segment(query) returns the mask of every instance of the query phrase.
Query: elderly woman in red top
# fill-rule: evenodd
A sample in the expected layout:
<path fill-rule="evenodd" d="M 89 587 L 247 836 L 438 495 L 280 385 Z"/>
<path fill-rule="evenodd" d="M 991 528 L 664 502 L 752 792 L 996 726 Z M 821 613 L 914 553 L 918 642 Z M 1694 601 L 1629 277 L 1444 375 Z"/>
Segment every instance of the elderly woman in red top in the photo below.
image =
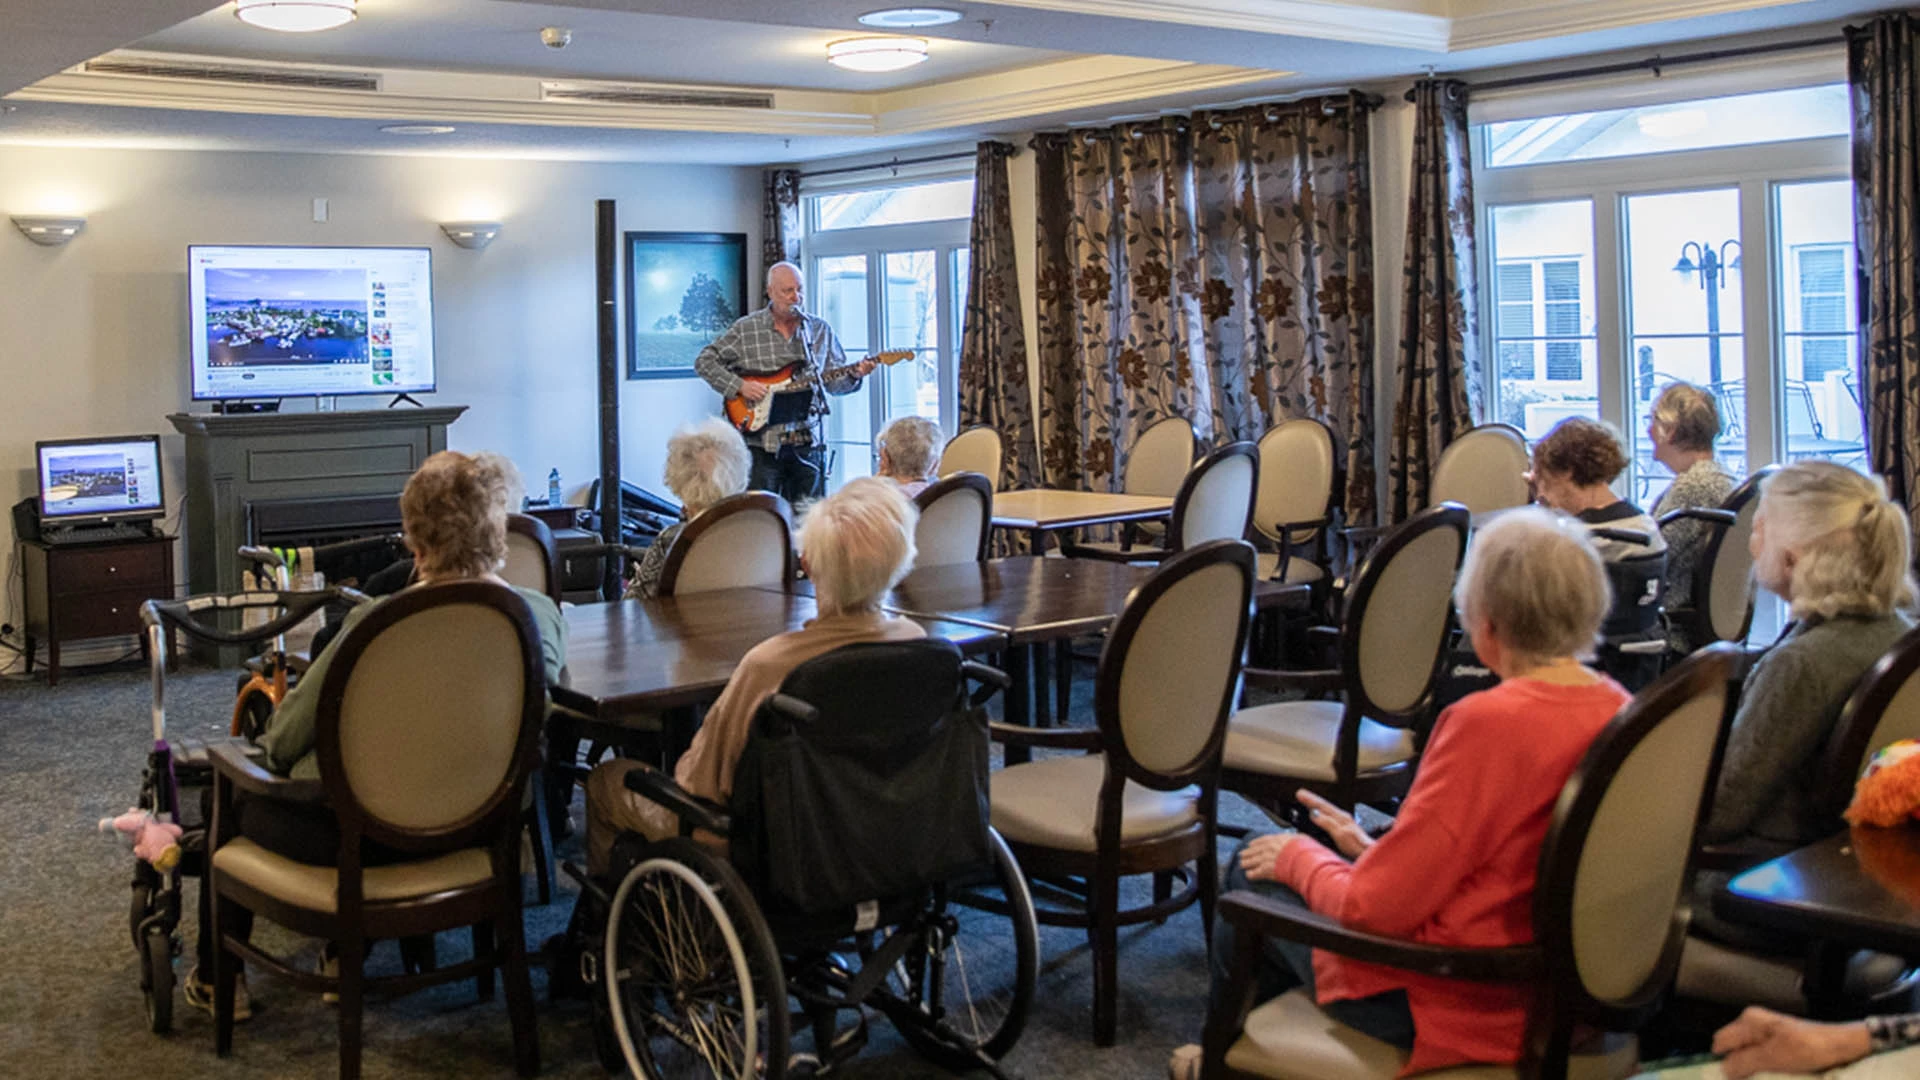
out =
<path fill-rule="evenodd" d="M 1294 831 L 1257 837 L 1244 844 L 1225 884 L 1287 898 L 1367 932 L 1435 944 L 1496 947 L 1532 941 L 1531 904 L 1539 852 L 1560 790 L 1598 733 L 1629 699 L 1622 687 L 1583 664 L 1611 602 L 1605 570 L 1581 523 L 1527 508 L 1504 516 L 1477 531 L 1456 588 L 1455 600 L 1478 657 L 1503 680 L 1496 687 L 1463 698 L 1440 715 L 1394 827 L 1376 842 L 1335 806 L 1304 791 L 1298 796 L 1339 852 Z M 1420 975 L 1351 960 L 1289 942 L 1268 940 L 1257 991 L 1262 999 L 1301 986 L 1336 1020 L 1412 1052 L 1408 1073 L 1466 1062 L 1513 1063 L 1521 1057 L 1526 1002 L 1519 989 Z M 1216 993 L 1222 992 L 1234 946 L 1232 929 L 1218 920 L 1212 952 Z M 1175 1080 L 1198 1076 L 1198 1046 L 1177 1050 L 1169 1069 Z"/>

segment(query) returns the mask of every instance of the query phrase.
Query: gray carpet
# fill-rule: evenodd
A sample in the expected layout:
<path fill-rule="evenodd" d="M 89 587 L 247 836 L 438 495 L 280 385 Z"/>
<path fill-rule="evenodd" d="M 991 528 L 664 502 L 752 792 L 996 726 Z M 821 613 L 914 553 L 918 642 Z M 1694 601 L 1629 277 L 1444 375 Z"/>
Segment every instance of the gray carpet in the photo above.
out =
<path fill-rule="evenodd" d="M 145 1030 L 136 959 L 126 929 L 132 854 L 93 831 L 96 819 L 126 809 L 135 798 L 149 738 L 150 692 L 144 670 L 74 671 L 52 691 L 39 681 L 0 680 L 0 803 L 21 814 L 0 836 L 0 1075 L 35 1078 L 137 1076 L 145 1080 L 328 1076 L 336 1070 L 335 1011 L 316 997 L 260 974 L 251 982 L 255 1017 L 237 1029 L 233 1056 L 223 1062 L 214 1056 L 211 1019 L 176 998 L 175 1032 L 162 1038 Z M 1172 1046 L 1197 1038 L 1204 1013 L 1205 951 L 1199 915 L 1192 908 L 1161 925 L 1123 931 L 1118 1046 L 1096 1050 L 1090 1039 L 1090 965 L 1083 933 L 1042 927 L 1042 978 L 1033 1015 L 1006 1069 L 1027 1079 L 1157 1077 Z M 503 1001 L 478 1002 L 470 982 L 371 1004 L 366 1019 L 366 1077 L 513 1076 L 508 1026 Z M 543 1076 L 592 1078 L 604 1075 L 593 1056 L 585 1004 L 546 1001 L 544 972 L 535 970 Z M 228 673 L 191 669 L 168 680 L 171 731 L 202 738 L 223 734 L 234 684 Z M 885 1020 L 873 1017 L 869 1047 L 842 1076 L 872 1079 L 946 1076 L 902 1044 Z M 528 907 L 526 925 L 530 948 L 562 929 L 574 900 L 570 890 L 545 907 Z M 314 946 L 263 924 L 256 939 L 274 950 L 297 952 Z M 442 957 L 462 956 L 469 947 L 464 935 L 442 935 Z M 398 956 L 390 942 L 374 953 L 375 968 L 396 968 Z M 1232 805 L 1225 816 L 1248 824 L 1256 818 L 1244 805 Z M 194 930 L 189 916 L 180 934 L 190 955 Z M 1084 711 L 1090 679 L 1082 677 L 1075 695 Z M 182 957 L 175 970 L 183 978 L 191 958 Z M 570 841 L 560 854 L 578 856 Z"/>

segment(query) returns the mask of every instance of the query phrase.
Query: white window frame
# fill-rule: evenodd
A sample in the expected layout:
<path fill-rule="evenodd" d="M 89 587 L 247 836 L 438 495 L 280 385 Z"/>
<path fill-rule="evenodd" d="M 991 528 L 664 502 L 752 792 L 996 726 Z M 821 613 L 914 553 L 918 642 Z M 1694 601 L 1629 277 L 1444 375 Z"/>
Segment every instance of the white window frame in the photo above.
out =
<path fill-rule="evenodd" d="M 1747 395 L 1746 459 L 1751 469 L 1784 457 L 1785 426 L 1779 389 L 1785 374 L 1779 343 L 1788 283 L 1774 281 L 1776 187 L 1783 184 L 1850 178 L 1850 150 L 1845 136 L 1702 150 L 1487 169 L 1487 140 L 1484 129 L 1474 129 L 1476 223 L 1481 237 L 1491 237 L 1493 207 L 1590 199 L 1593 211 L 1598 394 L 1601 416 L 1625 429 L 1635 416 L 1629 397 L 1626 343 L 1629 315 L 1623 264 L 1627 242 L 1625 208 L 1629 196 L 1738 187 L 1743 257 L 1749 269 L 1764 259 L 1765 272 L 1741 274 L 1744 367 Z M 1492 318 L 1482 319 L 1482 355 L 1490 358 L 1489 415 L 1499 416 L 1500 379 Z M 1482 281 L 1492 281 L 1497 263 L 1491 242 L 1480 253 Z"/>

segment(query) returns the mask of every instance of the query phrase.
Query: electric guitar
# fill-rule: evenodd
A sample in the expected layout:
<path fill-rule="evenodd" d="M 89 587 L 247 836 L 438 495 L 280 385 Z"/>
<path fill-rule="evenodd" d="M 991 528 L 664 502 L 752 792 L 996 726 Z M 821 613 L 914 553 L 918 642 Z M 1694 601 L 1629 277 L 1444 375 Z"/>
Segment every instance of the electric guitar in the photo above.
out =
<path fill-rule="evenodd" d="M 756 402 L 749 402 L 743 395 L 726 398 L 725 408 L 728 421 L 745 434 L 753 434 L 766 426 L 776 394 L 788 388 L 793 379 L 796 365 L 789 365 L 776 371 L 762 374 L 743 374 L 739 376 L 744 383 L 765 386 L 769 392 Z M 864 359 L 881 366 L 891 366 L 916 355 L 916 351 L 911 349 L 898 349 L 871 354 Z M 821 382 L 862 361 L 855 361 L 841 367 L 822 372 Z"/>

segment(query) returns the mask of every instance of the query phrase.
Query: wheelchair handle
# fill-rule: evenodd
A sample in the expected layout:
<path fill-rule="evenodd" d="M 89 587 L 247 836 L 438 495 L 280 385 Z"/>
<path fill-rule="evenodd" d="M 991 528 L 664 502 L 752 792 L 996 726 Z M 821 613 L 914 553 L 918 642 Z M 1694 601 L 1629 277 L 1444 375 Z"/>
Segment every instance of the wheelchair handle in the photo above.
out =
<path fill-rule="evenodd" d="M 966 660 L 961 665 L 962 674 L 979 682 L 1004 690 L 1011 686 L 1010 676 L 1001 670 L 976 661 Z"/>
<path fill-rule="evenodd" d="M 156 628 L 173 628 L 197 639 L 232 645 L 250 644 L 280 635 L 328 605 L 340 602 L 355 606 L 369 599 L 357 590 L 335 586 L 321 590 L 301 592 L 263 591 L 204 595 L 172 600 L 150 599 L 141 605 L 140 615 L 143 626 L 150 631 Z M 286 609 L 281 615 L 259 626 L 230 631 L 202 620 L 203 613 L 279 606 Z"/>
<path fill-rule="evenodd" d="M 814 724 L 819 718 L 819 710 L 807 702 L 783 693 L 776 693 L 769 699 L 767 704 L 772 710 L 788 719 L 801 724 Z"/>
<path fill-rule="evenodd" d="M 1643 531 L 1604 527 L 1591 529 L 1591 535 L 1630 544 L 1635 544 L 1641 546 L 1651 546 L 1652 538 L 1649 534 Z"/>
<path fill-rule="evenodd" d="M 277 569 L 286 569 L 287 565 L 284 559 L 276 552 L 269 548 L 260 546 L 241 546 L 237 553 L 240 558 L 266 568 Z"/>

